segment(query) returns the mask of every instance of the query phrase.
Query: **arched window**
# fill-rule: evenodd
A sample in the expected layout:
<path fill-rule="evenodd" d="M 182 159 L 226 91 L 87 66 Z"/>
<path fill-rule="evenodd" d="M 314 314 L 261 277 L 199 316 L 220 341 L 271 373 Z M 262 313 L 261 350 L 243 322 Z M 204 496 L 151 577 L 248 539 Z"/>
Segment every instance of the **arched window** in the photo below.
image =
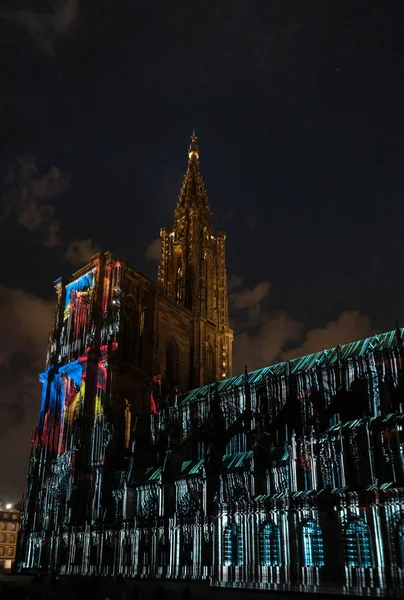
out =
<path fill-rule="evenodd" d="M 165 373 L 166 382 L 171 385 L 178 385 L 178 367 L 179 357 L 178 346 L 176 342 L 172 339 L 168 341 L 166 348 L 166 375 Z"/>
<path fill-rule="evenodd" d="M 143 531 L 140 536 L 138 554 L 138 561 L 139 569 L 143 569 L 149 565 L 149 542 L 148 535 L 147 531 Z"/>
<path fill-rule="evenodd" d="M 207 536 L 203 536 L 202 543 L 202 566 L 211 566 L 212 564 L 212 560 L 211 545 Z"/>
<path fill-rule="evenodd" d="M 324 566 L 324 553 L 322 532 L 318 523 L 312 520 L 310 520 L 303 525 L 302 530 L 302 543 L 303 565 L 311 567 L 320 567 Z"/>
<path fill-rule="evenodd" d="M 107 534 L 103 541 L 102 552 L 102 565 L 104 569 L 109 569 L 113 562 L 113 557 L 112 544 L 111 535 Z"/>
<path fill-rule="evenodd" d="M 239 526 L 234 523 L 233 524 L 226 526 L 223 533 L 223 561 L 225 566 L 242 566 L 244 562 L 243 551 L 243 544 L 241 530 Z"/>
<path fill-rule="evenodd" d="M 182 535 L 182 542 L 180 550 L 181 555 L 181 564 L 185 566 L 193 566 L 193 537 L 189 531 L 184 531 Z"/>
<path fill-rule="evenodd" d="M 166 563 L 166 552 L 167 548 L 166 547 L 166 543 L 164 534 L 159 537 L 157 548 L 157 562 L 159 567 L 163 567 Z"/>
<path fill-rule="evenodd" d="M 209 343 L 206 348 L 206 377 L 207 383 L 212 383 L 215 379 L 215 355 L 213 346 Z"/>
<path fill-rule="evenodd" d="M 178 255 L 178 256 L 176 268 L 176 288 L 175 290 L 176 300 L 178 303 L 182 303 L 183 299 L 183 291 L 184 293 L 183 286 L 183 263 L 182 254 Z"/>
<path fill-rule="evenodd" d="M 132 548 L 131 539 L 129 535 L 126 535 L 123 540 L 122 547 L 122 566 L 127 568 L 130 569 L 132 564 Z"/>
<path fill-rule="evenodd" d="M 68 563 L 69 553 L 69 544 L 68 539 L 64 537 L 62 541 L 60 552 L 60 561 L 61 565 L 65 565 Z"/>
<path fill-rule="evenodd" d="M 269 522 L 264 524 L 261 530 L 260 537 L 261 565 L 266 566 L 279 566 L 282 564 L 281 551 L 281 545 L 280 532 L 279 528 L 272 523 Z"/>
<path fill-rule="evenodd" d="M 125 301 L 124 312 L 124 331 L 123 348 L 124 360 L 132 362 L 136 359 L 137 349 L 137 321 L 138 319 L 136 302 L 132 295 L 128 295 Z"/>
<path fill-rule="evenodd" d="M 78 535 L 76 538 L 75 552 L 74 559 L 74 565 L 76 566 L 80 566 L 82 565 L 83 557 L 83 540 L 81 535 Z"/>
<path fill-rule="evenodd" d="M 404 568 L 404 519 L 398 523 L 397 530 L 397 538 L 398 552 L 400 564 L 401 568 Z"/>
<path fill-rule="evenodd" d="M 90 550 L 89 557 L 89 562 L 90 566 L 97 566 L 98 560 L 98 540 L 96 535 L 92 535 L 91 540 Z"/>
<path fill-rule="evenodd" d="M 368 525 L 362 520 L 356 519 L 348 524 L 345 531 L 345 536 L 346 558 L 348 567 L 373 567 L 373 553 L 370 532 Z"/>
<path fill-rule="evenodd" d="M 125 423 L 125 449 L 129 448 L 130 441 L 131 437 L 131 412 L 129 400 L 125 399 L 125 407 L 124 411 Z"/>

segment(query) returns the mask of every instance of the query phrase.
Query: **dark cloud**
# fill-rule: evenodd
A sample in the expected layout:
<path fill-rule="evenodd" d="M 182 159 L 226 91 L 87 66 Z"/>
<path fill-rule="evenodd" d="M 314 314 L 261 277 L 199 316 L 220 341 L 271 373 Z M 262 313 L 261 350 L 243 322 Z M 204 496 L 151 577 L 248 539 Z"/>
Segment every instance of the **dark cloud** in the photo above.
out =
<path fill-rule="evenodd" d="M 84 265 L 88 263 L 92 256 L 98 252 L 98 248 L 94 246 L 91 238 L 84 240 L 76 240 L 70 243 L 67 250 L 65 254 L 65 258 L 71 265 L 77 266 Z"/>
<path fill-rule="evenodd" d="M 244 309 L 246 308 L 254 311 L 261 306 L 261 302 L 269 295 L 270 286 L 270 282 L 261 282 L 252 289 L 246 289 L 230 294 L 230 298 L 232 305 L 237 309 Z"/>
<path fill-rule="evenodd" d="M 277 362 L 287 360 L 344 344 L 372 335 L 376 332 L 371 326 L 369 318 L 360 314 L 357 310 L 344 312 L 334 321 L 328 323 L 323 327 L 310 330 L 305 334 L 306 326 L 283 311 L 272 310 L 264 301 L 269 297 L 270 282 L 262 282 L 251 289 L 246 289 L 229 294 L 232 301 L 231 310 L 232 320 L 231 324 L 235 332 L 235 336 L 233 352 L 233 371 L 235 375 L 241 373 L 244 369 L 246 360 L 249 371 L 261 368 Z"/>
<path fill-rule="evenodd" d="M 243 280 L 238 276 L 233 274 L 232 276 L 228 278 L 227 282 L 227 286 L 228 292 L 232 292 L 237 289 L 241 287 Z"/>
<path fill-rule="evenodd" d="M 372 327 L 368 316 L 361 315 L 358 310 L 346 311 L 339 316 L 337 320 L 327 323 L 325 327 L 313 329 L 308 332 L 304 341 L 299 347 L 281 354 L 282 360 L 288 360 L 297 357 L 315 353 L 327 348 L 332 348 L 336 346 L 345 344 L 368 337 L 376 333 Z"/>
<path fill-rule="evenodd" d="M 153 241 L 148 247 L 146 251 L 146 258 L 150 260 L 156 261 L 160 261 L 161 249 L 161 243 L 160 238 L 157 238 L 153 240 Z"/>
<path fill-rule="evenodd" d="M 40 230 L 42 233 L 42 244 L 50 248 L 60 245 L 60 231 L 59 224 L 55 216 L 55 210 L 53 206 L 49 205 L 41 205 L 34 201 L 30 201 L 20 211 L 17 216 L 18 223 L 29 231 L 32 232 Z"/>
<path fill-rule="evenodd" d="M 76 18 L 79 5 L 78 0 L 55 0 L 51 3 L 38 2 L 36 7 L 33 3 L 25 2 L 19 7 L 14 5 L 6 6 L 0 9 L 0 17 L 9 21 L 27 30 L 33 39 L 43 52 L 49 55 L 54 55 L 54 42 L 60 35 L 65 33 L 70 29 Z"/>
<path fill-rule="evenodd" d="M 55 210 L 54 206 L 44 201 L 58 197 L 69 189 L 69 180 L 58 167 L 53 166 L 48 170 L 41 173 L 37 166 L 35 158 L 28 156 L 16 157 L 13 165 L 7 173 L 2 182 L 2 207 L 0 215 L 0 225 L 5 223 L 7 219 L 14 218 L 20 226 L 31 232 L 39 232 L 43 244 L 48 247 L 60 246 L 59 223 L 55 215 Z"/>
<path fill-rule="evenodd" d="M 253 332 L 246 328 L 240 328 L 236 327 L 233 351 L 233 374 L 236 375 L 242 373 L 246 363 L 249 370 L 261 368 L 277 362 L 282 351 L 287 344 L 298 342 L 302 339 L 304 326 L 283 312 L 261 313 L 260 323 Z"/>
<path fill-rule="evenodd" d="M 47 301 L 23 291 L 0 286 L 0 313 L 8 316 L 0 320 L 0 452 L 2 458 L 0 470 L 0 486 L 3 496 L 14 502 L 18 500 L 23 486 L 23 475 L 27 469 L 27 451 L 39 409 L 40 394 L 39 373 L 44 369 L 48 336 L 52 328 L 55 306 L 55 302 Z"/>

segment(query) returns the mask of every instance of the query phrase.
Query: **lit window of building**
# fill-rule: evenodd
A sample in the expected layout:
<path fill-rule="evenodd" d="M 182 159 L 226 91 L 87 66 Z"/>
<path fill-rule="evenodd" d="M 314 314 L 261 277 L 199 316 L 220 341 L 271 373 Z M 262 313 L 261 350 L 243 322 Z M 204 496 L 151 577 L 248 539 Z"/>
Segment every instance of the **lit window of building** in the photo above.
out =
<path fill-rule="evenodd" d="M 227 566 L 242 566 L 244 562 L 243 549 L 243 544 L 241 530 L 239 526 L 234 523 L 225 528 L 223 533 L 224 565 Z"/>
<path fill-rule="evenodd" d="M 6 512 L 0 512 L 0 537 L 0 562 L 0 567 L 6 571 L 11 570 L 15 559 L 16 553 L 18 523 L 20 516 L 19 511 L 12 508 Z M 5 533 L 11 531 L 15 533 Z"/>
<path fill-rule="evenodd" d="M 279 566 L 282 564 L 281 555 L 281 541 L 279 528 L 272 523 L 265 523 L 261 530 L 260 538 L 261 546 L 261 561 L 263 566 Z"/>
<path fill-rule="evenodd" d="M 347 563 L 349 567 L 372 567 L 374 562 L 373 557 L 373 552 L 369 528 L 367 524 L 361 520 L 357 519 L 349 523 L 345 531 L 345 538 Z"/>
<path fill-rule="evenodd" d="M 401 520 L 398 525 L 397 530 L 398 548 L 399 552 L 399 556 L 401 567 L 402 568 L 404 568 L 404 520 Z"/>
<path fill-rule="evenodd" d="M 317 522 L 310 520 L 302 528 L 302 538 L 303 560 L 303 565 L 311 567 L 320 567 L 324 566 L 324 557 L 323 538 L 321 528 Z"/>

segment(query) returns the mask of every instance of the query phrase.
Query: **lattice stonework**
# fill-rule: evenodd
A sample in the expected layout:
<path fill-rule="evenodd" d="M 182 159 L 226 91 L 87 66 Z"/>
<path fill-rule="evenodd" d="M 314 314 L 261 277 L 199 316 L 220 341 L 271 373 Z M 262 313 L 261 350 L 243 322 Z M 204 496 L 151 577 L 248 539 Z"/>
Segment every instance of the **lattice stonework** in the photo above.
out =
<path fill-rule="evenodd" d="M 316 353 L 232 376 L 232 333 L 229 327 L 224 233 L 216 232 L 200 170 L 198 140 L 192 136 L 188 164 L 171 228 L 161 230 L 161 259 L 157 286 L 110 252 L 100 252 L 68 281 L 56 281 L 57 304 L 44 372 L 40 376 L 42 390 L 38 420 L 33 439 L 16 561 L 22 570 L 72 576 L 129 577 L 210 581 L 211 585 L 313 593 L 328 585 L 343 594 L 401 596 L 404 588 L 404 332 L 401 328 Z M 0 563 L 6 560 L 18 525 L 0 508 Z"/>

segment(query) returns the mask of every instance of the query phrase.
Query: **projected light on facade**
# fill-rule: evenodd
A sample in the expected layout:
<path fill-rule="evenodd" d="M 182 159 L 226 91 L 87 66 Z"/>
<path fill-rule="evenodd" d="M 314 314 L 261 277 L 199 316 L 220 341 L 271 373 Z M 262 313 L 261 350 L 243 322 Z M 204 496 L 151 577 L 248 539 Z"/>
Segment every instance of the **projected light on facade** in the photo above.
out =
<path fill-rule="evenodd" d="M 278 590 L 321 591 L 324 586 L 346 594 L 400 593 L 404 586 L 404 330 L 396 330 L 230 378 L 232 332 L 228 329 L 224 234 L 213 234 L 208 202 L 199 170 L 199 150 L 193 135 L 189 153 L 189 165 L 176 210 L 173 230 L 162 230 L 162 256 L 157 287 L 110 253 L 99 254 L 70 282 L 56 281 L 58 303 L 42 383 L 42 400 L 31 455 L 20 548 L 22 569 L 52 569 L 63 575 L 135 576 L 140 578 L 209 579 L 213 586 L 242 587 Z M 192 272 L 205 288 L 192 286 Z M 198 382 L 191 391 L 188 382 Z"/>

